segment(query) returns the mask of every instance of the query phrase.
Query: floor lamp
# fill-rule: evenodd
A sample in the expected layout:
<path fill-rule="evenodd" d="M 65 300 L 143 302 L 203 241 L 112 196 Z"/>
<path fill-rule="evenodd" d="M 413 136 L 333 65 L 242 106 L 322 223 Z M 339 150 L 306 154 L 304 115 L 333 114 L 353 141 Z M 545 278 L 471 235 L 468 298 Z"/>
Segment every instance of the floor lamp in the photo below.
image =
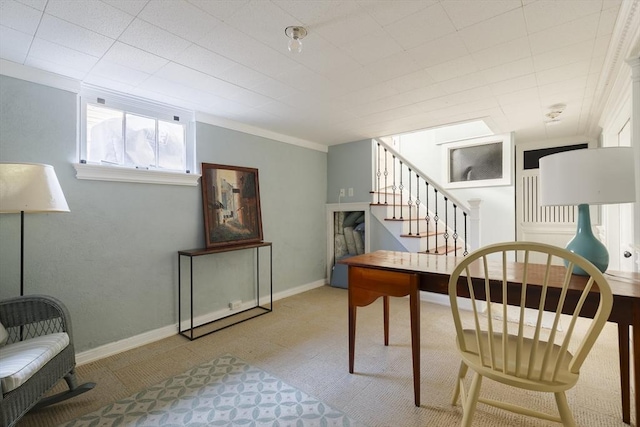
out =
<path fill-rule="evenodd" d="M 609 254 L 606 247 L 595 237 L 592 231 L 589 208 L 590 204 L 615 204 L 635 201 L 635 176 L 633 147 L 610 147 L 609 148 L 585 149 L 569 151 L 546 156 L 540 159 L 540 191 L 541 205 L 578 205 L 577 233 L 567 245 L 567 249 L 582 256 L 593 263 L 603 273 L 609 265 Z M 584 275 L 586 274 L 581 268 L 573 273 Z"/>
<path fill-rule="evenodd" d="M 20 213 L 21 228 L 20 235 L 20 296 L 24 295 L 24 213 L 50 212 L 69 212 L 69 208 L 59 183 L 53 167 L 49 165 L 30 163 L 0 163 L 0 213 Z"/>

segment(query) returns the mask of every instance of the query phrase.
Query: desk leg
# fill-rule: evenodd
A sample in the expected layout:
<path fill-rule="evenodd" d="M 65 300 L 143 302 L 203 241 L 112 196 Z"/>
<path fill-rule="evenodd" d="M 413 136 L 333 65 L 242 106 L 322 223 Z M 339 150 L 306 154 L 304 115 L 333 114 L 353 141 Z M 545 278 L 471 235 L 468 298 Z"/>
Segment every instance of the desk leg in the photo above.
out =
<path fill-rule="evenodd" d="M 389 296 L 400 297 L 410 295 L 410 310 L 411 328 L 415 405 L 420 406 L 420 346 L 419 275 L 393 272 L 349 266 L 348 309 L 349 373 L 354 373 L 355 336 L 356 324 L 356 306 L 366 306 L 376 301 L 379 297 L 383 297 L 385 346 L 389 344 Z"/>
<path fill-rule="evenodd" d="M 619 356 L 620 370 L 621 390 L 623 421 L 628 424 L 630 423 L 630 374 L 629 369 L 630 365 L 629 352 L 630 343 L 629 340 L 629 325 L 623 324 L 618 324 Z"/>
<path fill-rule="evenodd" d="M 632 326 L 633 342 L 633 357 L 634 379 L 635 394 L 634 399 L 636 408 L 635 411 L 636 420 L 635 418 L 636 426 L 640 421 L 640 313 L 637 306 L 633 311 L 633 322 Z"/>
<path fill-rule="evenodd" d="M 420 314 L 419 293 L 417 289 L 410 293 L 410 311 L 411 333 L 412 347 L 413 369 L 414 393 L 414 400 L 415 406 L 420 407 L 420 326 Z"/>
<path fill-rule="evenodd" d="M 383 303 L 384 333 L 384 345 L 387 346 L 389 345 L 389 297 L 384 295 L 383 299 Z"/>
<path fill-rule="evenodd" d="M 356 319 L 356 306 L 349 303 L 348 319 L 349 327 L 348 337 L 349 343 L 349 373 L 354 373 L 354 363 L 355 341 Z"/>

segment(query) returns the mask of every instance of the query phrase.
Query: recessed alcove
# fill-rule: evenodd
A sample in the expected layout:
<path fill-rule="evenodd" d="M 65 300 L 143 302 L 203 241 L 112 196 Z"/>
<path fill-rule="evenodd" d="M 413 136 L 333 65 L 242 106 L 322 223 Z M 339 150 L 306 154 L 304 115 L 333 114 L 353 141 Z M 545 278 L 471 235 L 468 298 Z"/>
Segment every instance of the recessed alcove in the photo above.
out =
<path fill-rule="evenodd" d="M 327 249 L 327 282 L 330 283 L 332 271 L 336 261 L 347 256 L 354 256 L 360 253 L 365 253 L 370 252 L 370 203 L 339 203 L 337 204 L 326 204 Z M 347 234 L 345 237 L 345 227 Z"/>

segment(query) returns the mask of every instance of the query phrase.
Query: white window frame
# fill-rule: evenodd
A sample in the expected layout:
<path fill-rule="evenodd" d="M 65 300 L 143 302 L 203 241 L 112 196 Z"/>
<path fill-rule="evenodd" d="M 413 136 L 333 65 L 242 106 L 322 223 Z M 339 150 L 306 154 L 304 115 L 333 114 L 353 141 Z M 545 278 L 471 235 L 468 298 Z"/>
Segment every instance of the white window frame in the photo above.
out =
<path fill-rule="evenodd" d="M 74 164 L 77 179 L 176 185 L 197 186 L 200 175 L 196 170 L 195 131 L 195 113 L 191 111 L 138 98 L 86 85 L 82 86 L 80 93 L 80 98 L 78 154 L 78 162 Z M 152 169 L 141 169 L 134 166 L 109 165 L 87 162 L 86 113 L 87 103 L 104 105 L 106 107 L 167 121 L 180 123 L 185 126 L 186 172 Z"/>

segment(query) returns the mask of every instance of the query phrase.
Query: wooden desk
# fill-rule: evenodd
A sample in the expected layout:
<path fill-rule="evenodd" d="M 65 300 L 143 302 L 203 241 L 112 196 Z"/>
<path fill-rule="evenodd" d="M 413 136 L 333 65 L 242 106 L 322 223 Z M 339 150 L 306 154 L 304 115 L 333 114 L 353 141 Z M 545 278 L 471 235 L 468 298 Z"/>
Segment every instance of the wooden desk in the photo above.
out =
<path fill-rule="evenodd" d="M 384 326 L 384 343 L 388 346 L 388 296 L 410 296 L 412 349 L 415 405 L 420 406 L 420 371 L 419 290 L 444 294 L 448 294 L 448 284 L 449 278 L 460 258 L 438 255 L 385 251 L 376 252 L 351 257 L 338 262 L 349 266 L 349 372 L 354 373 L 356 307 L 370 305 L 378 298 L 383 296 Z M 632 326 L 636 421 L 640 421 L 640 274 L 634 273 L 608 271 L 605 275 L 612 289 L 614 298 L 612 311 L 608 320 L 618 324 L 619 356 L 621 375 L 621 392 L 624 423 L 630 423 L 630 344 L 629 327 Z M 585 277 L 573 276 L 571 288 L 578 289 L 585 283 Z M 594 305 L 587 300 L 584 315 L 589 316 L 588 307 Z M 462 285 L 459 289 L 459 296 L 465 296 L 466 290 Z M 530 285 L 530 289 L 535 293 L 535 286 Z M 554 301 L 548 301 L 551 307 Z"/>

